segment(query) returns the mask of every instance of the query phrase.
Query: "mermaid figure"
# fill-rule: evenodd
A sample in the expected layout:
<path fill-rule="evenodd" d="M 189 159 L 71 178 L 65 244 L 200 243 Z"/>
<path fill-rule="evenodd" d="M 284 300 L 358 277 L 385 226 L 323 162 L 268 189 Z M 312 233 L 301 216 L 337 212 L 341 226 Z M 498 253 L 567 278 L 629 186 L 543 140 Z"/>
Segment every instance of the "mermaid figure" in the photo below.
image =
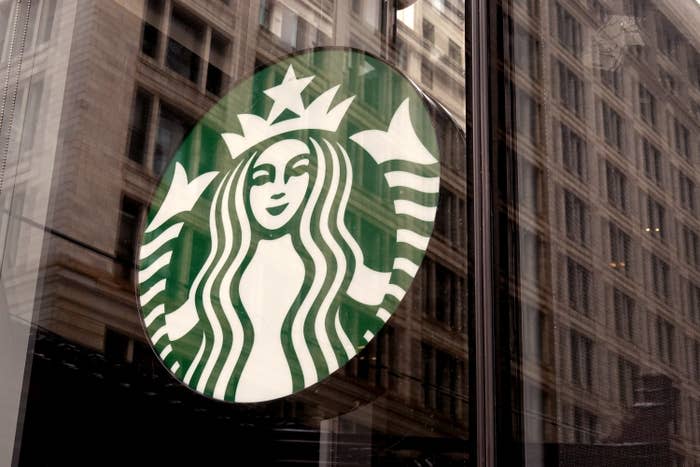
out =
<path fill-rule="evenodd" d="M 356 351 L 341 323 L 340 314 L 343 300 L 353 300 L 369 305 L 381 303 L 390 274 L 365 267 L 362 251 L 344 223 L 352 184 L 352 167 L 345 147 L 336 142 L 332 119 L 314 122 L 304 121 L 304 130 L 284 131 L 285 122 L 271 123 L 277 117 L 273 108 L 266 124 L 271 137 L 262 140 L 233 158 L 234 165 L 214 179 L 215 193 L 211 207 L 209 231 L 212 244 L 210 253 L 193 284 L 187 303 L 166 317 L 169 338 L 174 341 L 199 342 L 197 357 L 186 371 L 185 382 L 214 397 L 246 402 L 278 398 L 313 384 L 329 374 L 355 355 Z M 239 152 L 243 138 L 234 134 L 224 136 L 232 154 Z M 341 117 L 352 98 L 335 107 L 330 113 Z M 315 101 L 322 104 L 337 91 L 337 86 Z"/>
<path fill-rule="evenodd" d="M 172 373 L 194 390 L 217 399 L 241 402 L 258 402 L 284 397 L 317 383 L 349 361 L 388 320 L 415 275 L 427 245 L 435 214 L 439 184 L 439 162 L 419 139 L 412 124 L 408 97 L 397 108 L 386 131 L 370 129 L 351 134 L 337 131 L 355 97 L 333 104 L 339 85 L 327 89 L 305 106 L 300 94 L 314 77 L 297 78 L 291 64 L 281 84 L 262 91 L 274 101 L 266 119 L 256 114 L 238 114 L 241 131 L 221 134 L 229 157 L 217 172 L 203 173 L 189 181 L 184 166 L 176 159 L 166 194 L 153 211 L 140 251 L 139 297 L 151 343 Z M 354 182 L 353 167 L 347 148 L 351 141 L 371 156 L 377 166 L 386 163 L 384 176 L 392 197 L 393 217 L 380 221 L 395 241 L 376 254 L 386 259 L 377 270 L 368 266 L 360 245 L 345 223 Z M 204 234 L 209 238 L 202 265 L 196 264 L 193 279 L 185 284 L 182 296 L 170 291 L 168 284 L 177 278 L 174 268 L 168 268 L 174 252 L 163 250 L 180 235 L 189 218 L 179 214 L 196 212 L 195 218 L 207 218 Z"/>

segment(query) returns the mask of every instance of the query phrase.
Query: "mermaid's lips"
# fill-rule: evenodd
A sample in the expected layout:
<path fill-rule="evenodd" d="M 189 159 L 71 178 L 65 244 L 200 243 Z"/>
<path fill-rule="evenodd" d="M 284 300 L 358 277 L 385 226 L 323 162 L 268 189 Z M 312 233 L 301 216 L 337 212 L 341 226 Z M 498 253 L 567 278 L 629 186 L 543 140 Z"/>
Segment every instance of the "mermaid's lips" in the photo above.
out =
<path fill-rule="evenodd" d="M 276 216 L 280 214 L 285 210 L 289 203 L 285 203 L 283 204 L 278 206 L 268 207 L 267 210 L 272 216 Z"/>

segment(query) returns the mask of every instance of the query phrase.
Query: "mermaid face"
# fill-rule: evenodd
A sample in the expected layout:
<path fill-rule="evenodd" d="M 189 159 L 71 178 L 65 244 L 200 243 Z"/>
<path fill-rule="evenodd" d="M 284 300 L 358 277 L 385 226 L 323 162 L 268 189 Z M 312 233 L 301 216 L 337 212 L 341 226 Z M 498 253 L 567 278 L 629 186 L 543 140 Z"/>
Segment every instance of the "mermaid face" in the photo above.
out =
<path fill-rule="evenodd" d="M 275 143 L 263 151 L 253 165 L 250 178 L 250 202 L 253 215 L 259 224 L 267 230 L 276 230 L 285 226 L 298 211 L 306 195 L 309 185 L 309 178 L 310 152 L 308 146 L 301 141 L 293 139 L 287 139 Z"/>

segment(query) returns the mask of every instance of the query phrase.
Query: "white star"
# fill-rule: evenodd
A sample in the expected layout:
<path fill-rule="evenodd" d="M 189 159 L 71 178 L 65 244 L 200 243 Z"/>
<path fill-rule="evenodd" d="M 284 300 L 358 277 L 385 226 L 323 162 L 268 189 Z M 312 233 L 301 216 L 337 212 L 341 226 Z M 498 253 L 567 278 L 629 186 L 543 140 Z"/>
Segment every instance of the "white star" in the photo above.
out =
<path fill-rule="evenodd" d="M 301 97 L 301 93 L 308 84 L 313 80 L 314 76 L 297 79 L 292 66 L 290 65 L 281 84 L 263 91 L 266 95 L 274 100 L 274 103 L 267 119 L 268 124 L 273 122 L 286 108 L 300 115 L 304 110 L 303 102 Z"/>

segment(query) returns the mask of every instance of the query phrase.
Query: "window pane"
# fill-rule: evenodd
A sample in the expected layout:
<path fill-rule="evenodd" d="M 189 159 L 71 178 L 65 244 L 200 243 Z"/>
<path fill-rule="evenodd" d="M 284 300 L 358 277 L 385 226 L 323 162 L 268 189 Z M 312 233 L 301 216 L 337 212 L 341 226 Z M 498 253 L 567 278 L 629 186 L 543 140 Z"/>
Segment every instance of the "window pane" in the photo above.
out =
<path fill-rule="evenodd" d="M 472 411 L 474 273 L 470 90 L 471 42 L 466 37 L 471 16 L 465 0 L 262 0 L 258 1 L 102 0 L 93 2 L 0 0 L 0 102 L 0 414 L 0 465 L 274 465 L 474 465 Z M 533 162 L 522 199 L 533 216 L 547 205 L 542 164 Z M 522 238 L 534 284 L 545 280 L 537 259 L 544 238 L 533 233 Z M 529 45 L 524 67 L 541 77 L 539 38 Z M 548 350 L 532 348 L 532 361 L 546 361 Z M 535 316 L 531 325 L 533 334 L 551 325 Z M 539 124 L 528 131 L 537 140 L 546 129 Z"/>
<path fill-rule="evenodd" d="M 697 195 L 700 122 L 699 41 L 700 8 L 694 0 L 663 1 L 649 0 L 512 0 L 500 2 L 494 19 L 491 82 L 495 83 L 491 103 L 493 181 L 499 196 L 492 213 L 494 223 L 496 354 L 499 402 L 504 414 L 498 421 L 497 464 L 538 466 L 599 465 L 698 465 L 700 380 L 697 376 L 700 329 L 700 226 Z M 537 249 L 525 239 L 537 238 Z"/>

